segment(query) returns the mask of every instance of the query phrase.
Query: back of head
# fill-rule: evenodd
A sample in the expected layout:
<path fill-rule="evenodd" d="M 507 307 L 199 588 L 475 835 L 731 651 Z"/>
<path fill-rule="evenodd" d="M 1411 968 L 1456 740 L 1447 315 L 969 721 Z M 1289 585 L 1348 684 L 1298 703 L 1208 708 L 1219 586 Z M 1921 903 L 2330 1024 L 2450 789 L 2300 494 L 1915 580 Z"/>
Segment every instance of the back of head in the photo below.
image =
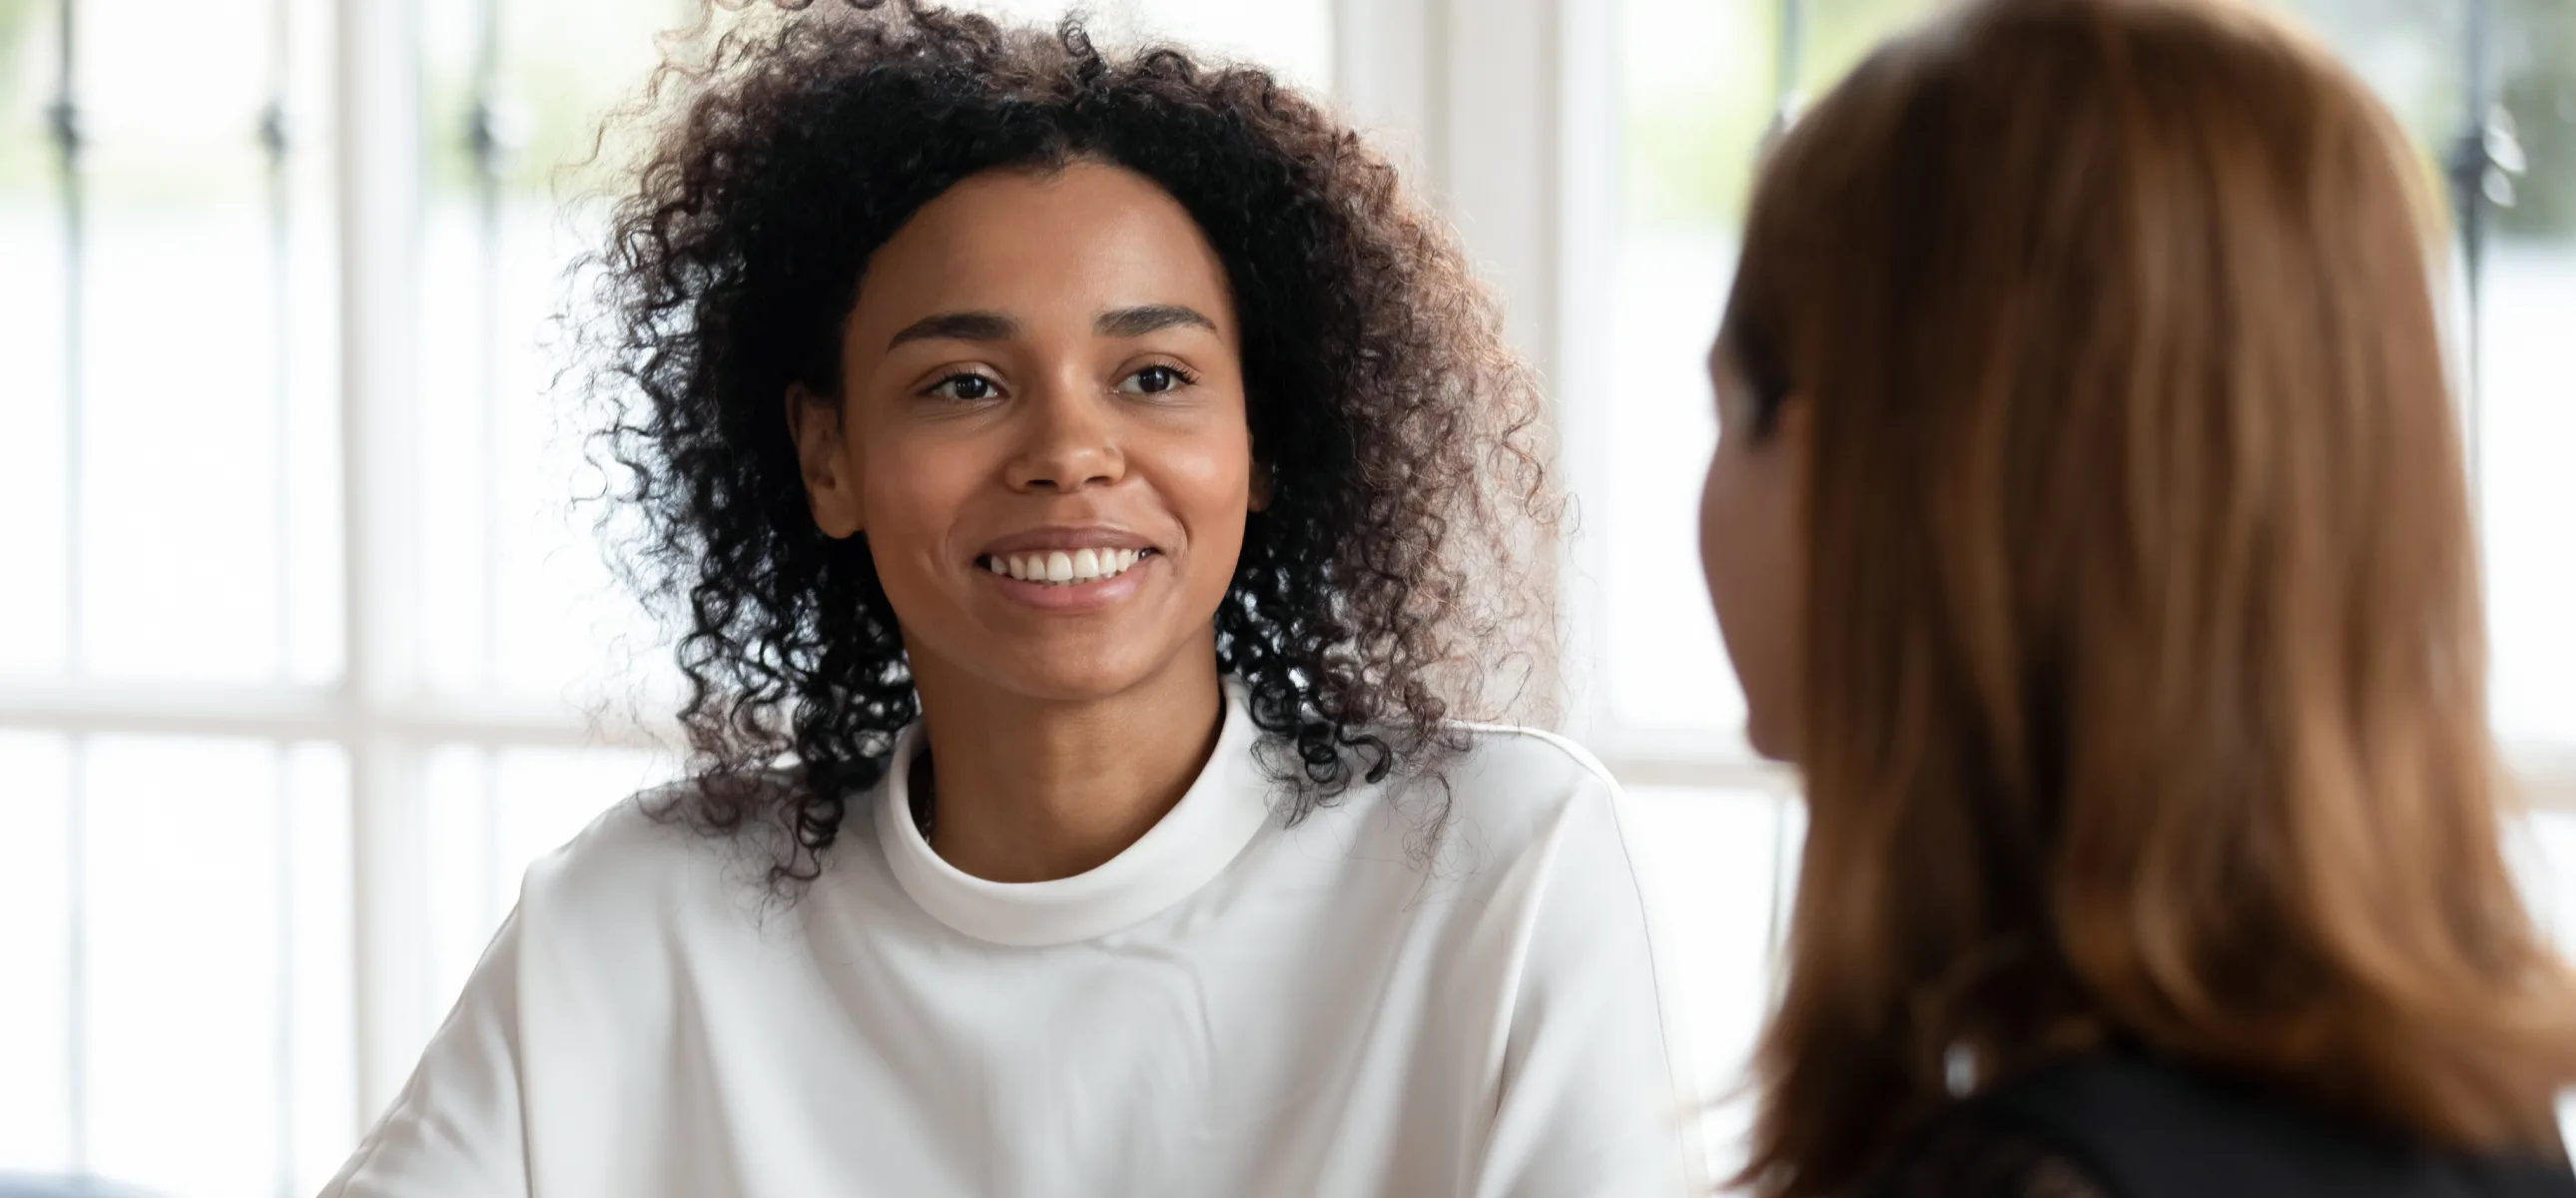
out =
<path fill-rule="evenodd" d="M 2383 110 L 2326 53 L 2242 8 L 2187 0 L 1975 0 L 1878 52 L 1784 136 L 1760 180 L 1722 343 L 1764 410 L 1797 395 L 1813 409 L 1803 748 L 1811 816 L 1784 1002 L 1760 1051 L 1765 1093 L 1748 1175 L 1778 1193 L 1834 1193 L 1882 1159 L 1894 1138 L 1950 1100 L 1944 1065 L 1963 1050 L 1989 1081 L 2116 1040 L 2249 1081 L 2369 1125 L 2452 1145 L 2536 1147 L 2554 1142 L 2552 1091 L 2576 1080 L 2576 986 L 2534 933 L 2501 859 L 2473 530 L 2432 296 L 2439 243 L 2426 175 Z"/>

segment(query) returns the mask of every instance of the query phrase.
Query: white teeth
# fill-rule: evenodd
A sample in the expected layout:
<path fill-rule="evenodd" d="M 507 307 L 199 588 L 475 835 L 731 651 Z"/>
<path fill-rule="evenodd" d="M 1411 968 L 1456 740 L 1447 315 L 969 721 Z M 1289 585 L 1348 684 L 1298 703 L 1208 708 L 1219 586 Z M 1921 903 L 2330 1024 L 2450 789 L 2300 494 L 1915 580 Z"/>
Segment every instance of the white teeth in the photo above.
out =
<path fill-rule="evenodd" d="M 1019 580 L 1051 585 L 1074 585 L 1107 580 L 1119 576 L 1139 563 L 1146 552 L 1134 549 L 1087 548 L 1070 551 L 1049 551 L 1015 555 L 988 555 L 984 562 L 992 572 Z"/>

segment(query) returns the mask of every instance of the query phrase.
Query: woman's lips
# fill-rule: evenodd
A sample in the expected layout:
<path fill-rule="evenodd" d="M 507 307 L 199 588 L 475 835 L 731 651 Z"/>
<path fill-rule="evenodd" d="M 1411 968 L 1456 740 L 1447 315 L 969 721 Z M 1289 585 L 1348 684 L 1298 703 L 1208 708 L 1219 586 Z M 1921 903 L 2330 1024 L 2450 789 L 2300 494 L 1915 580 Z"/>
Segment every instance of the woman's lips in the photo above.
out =
<path fill-rule="evenodd" d="M 1073 551 L 1055 550 L 979 558 L 978 564 L 987 581 L 1009 599 L 1048 612 L 1088 612 L 1108 607 L 1135 595 L 1163 555 L 1152 549 L 1103 551 L 1085 549 Z"/>
<path fill-rule="evenodd" d="M 1117 578 L 1156 553 L 1150 548 L 1101 547 L 1031 549 L 1023 552 L 992 552 L 979 557 L 978 564 L 993 574 L 1035 584 L 1059 586 L 1089 584 Z"/>

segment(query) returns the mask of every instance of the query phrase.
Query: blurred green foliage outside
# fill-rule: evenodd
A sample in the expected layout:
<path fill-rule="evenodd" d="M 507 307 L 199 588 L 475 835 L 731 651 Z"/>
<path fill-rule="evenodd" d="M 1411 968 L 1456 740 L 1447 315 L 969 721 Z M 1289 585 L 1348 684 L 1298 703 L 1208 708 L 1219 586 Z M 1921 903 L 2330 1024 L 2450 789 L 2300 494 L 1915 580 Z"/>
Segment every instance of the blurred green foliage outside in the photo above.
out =
<path fill-rule="evenodd" d="M 1740 224 L 1752 160 L 1772 116 L 1778 76 L 1779 13 L 1776 5 L 1739 0 L 1627 0 L 1622 16 L 1626 218 L 1635 228 L 1733 228 Z M 2492 0 L 2501 100 L 2511 114 L 2529 166 L 2515 185 L 2515 206 L 2499 214 L 2504 236 L 2576 236 L 2576 0 Z M 2327 43 L 2379 92 L 2422 146 L 2429 171 L 2462 129 L 2466 0 L 2263 0 L 2286 11 Z M 1799 91 L 1811 96 L 1834 81 L 1880 39 L 1939 8 L 1944 0 L 1807 0 L 1797 81 Z"/>

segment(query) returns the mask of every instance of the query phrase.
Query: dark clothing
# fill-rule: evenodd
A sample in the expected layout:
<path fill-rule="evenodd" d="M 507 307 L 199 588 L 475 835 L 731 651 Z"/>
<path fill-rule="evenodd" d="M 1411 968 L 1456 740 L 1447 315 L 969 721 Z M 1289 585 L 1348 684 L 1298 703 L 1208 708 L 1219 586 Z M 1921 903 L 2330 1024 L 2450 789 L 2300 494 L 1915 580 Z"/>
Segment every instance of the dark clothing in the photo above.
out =
<path fill-rule="evenodd" d="M 2576 1179 L 2563 1159 L 2512 1159 L 2440 1150 L 2348 1127 L 2271 1097 L 2141 1057 L 2102 1057 L 2063 1065 L 1967 1101 L 1929 1130 L 1875 1190 L 1880 1198 L 2522 1198 L 2576 1198 Z"/>

